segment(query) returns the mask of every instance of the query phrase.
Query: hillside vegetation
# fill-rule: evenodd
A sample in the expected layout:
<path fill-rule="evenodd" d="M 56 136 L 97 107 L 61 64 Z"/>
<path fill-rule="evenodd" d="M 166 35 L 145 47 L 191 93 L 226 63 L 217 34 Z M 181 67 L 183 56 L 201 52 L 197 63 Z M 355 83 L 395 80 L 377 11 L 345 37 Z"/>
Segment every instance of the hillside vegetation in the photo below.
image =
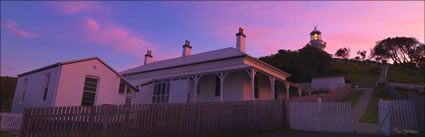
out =
<path fill-rule="evenodd" d="M 17 81 L 17 78 L 13 77 L 0 77 L 0 102 L 1 112 L 6 111 L 10 111 L 12 102 L 14 95 L 15 90 Z"/>
<path fill-rule="evenodd" d="M 344 75 L 347 82 L 353 83 L 364 82 L 374 82 L 378 80 L 380 74 L 381 68 L 378 64 L 372 64 L 352 63 L 348 62 L 346 65 L 345 62 L 339 61 L 332 61 L 331 64 L 330 69 L 330 73 L 333 73 L 333 75 Z"/>
<path fill-rule="evenodd" d="M 424 72 L 419 69 L 413 68 L 405 67 L 394 65 L 390 65 L 388 71 L 388 80 L 391 82 L 410 83 L 425 84 L 425 76 Z"/>

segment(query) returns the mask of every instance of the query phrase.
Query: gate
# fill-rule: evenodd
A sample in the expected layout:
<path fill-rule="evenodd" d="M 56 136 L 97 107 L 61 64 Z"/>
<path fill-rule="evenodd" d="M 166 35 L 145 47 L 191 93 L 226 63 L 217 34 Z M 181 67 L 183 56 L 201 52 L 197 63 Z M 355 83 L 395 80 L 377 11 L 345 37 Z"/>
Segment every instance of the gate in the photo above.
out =
<path fill-rule="evenodd" d="M 290 119 L 290 128 L 292 129 L 306 131 L 313 131 L 332 132 L 336 132 L 351 133 L 353 130 L 352 120 L 351 105 L 350 103 L 341 103 L 337 102 L 329 103 L 298 103 L 292 102 L 294 103 L 290 103 L 289 111 Z"/>
<path fill-rule="evenodd" d="M 390 102 L 388 101 L 384 101 L 381 99 L 380 98 L 379 105 L 379 126 L 381 131 L 384 135 L 389 136 L 391 132 L 390 123 L 390 114 L 389 116 L 390 108 Z"/>
<path fill-rule="evenodd" d="M 388 136 L 395 132 L 393 131 L 396 129 L 403 131 L 409 130 L 410 131 L 417 131 L 419 130 L 418 125 L 418 123 L 416 115 L 415 105 L 413 101 L 405 100 L 398 100 L 386 101 L 380 100 L 379 103 L 379 123 L 381 130 L 384 134 Z"/>

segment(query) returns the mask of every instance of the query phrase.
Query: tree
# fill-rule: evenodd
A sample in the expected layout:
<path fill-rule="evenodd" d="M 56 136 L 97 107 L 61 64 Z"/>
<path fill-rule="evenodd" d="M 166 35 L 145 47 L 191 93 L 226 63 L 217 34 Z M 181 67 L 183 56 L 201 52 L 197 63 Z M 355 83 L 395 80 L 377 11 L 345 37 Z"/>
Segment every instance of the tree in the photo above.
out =
<path fill-rule="evenodd" d="M 292 76 L 288 78 L 289 81 L 296 82 L 311 82 L 312 76 L 318 76 L 327 75 L 332 58 L 331 55 L 319 49 L 307 45 L 304 47 L 296 51 L 286 50 L 280 50 L 275 54 L 267 56 L 260 57 L 259 59 L 273 66 L 291 74 Z"/>
<path fill-rule="evenodd" d="M 359 60 L 360 58 L 361 56 L 361 60 L 364 61 L 366 57 L 367 51 L 363 50 L 359 50 L 358 52 L 357 50 L 357 55 L 360 55 Z"/>
<path fill-rule="evenodd" d="M 348 59 L 350 51 L 352 50 L 348 48 L 343 47 L 345 48 L 342 48 L 338 49 L 336 53 L 335 52 L 335 56 L 340 57 L 344 59 L 345 59 L 345 64 L 347 64 Z"/>
<path fill-rule="evenodd" d="M 420 61 L 424 56 L 423 44 L 418 41 L 417 39 L 410 37 L 397 37 L 393 38 L 387 38 L 383 40 L 377 42 L 373 49 L 371 51 L 371 56 L 374 57 L 379 57 L 383 60 L 391 59 L 395 64 L 413 63 L 420 64 Z"/>

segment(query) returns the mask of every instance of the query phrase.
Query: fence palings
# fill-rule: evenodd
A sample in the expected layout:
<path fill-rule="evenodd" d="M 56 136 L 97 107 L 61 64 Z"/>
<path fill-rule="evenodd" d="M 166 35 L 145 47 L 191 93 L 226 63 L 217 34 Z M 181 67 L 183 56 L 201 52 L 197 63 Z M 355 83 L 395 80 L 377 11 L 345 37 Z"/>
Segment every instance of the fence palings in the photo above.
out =
<path fill-rule="evenodd" d="M 37 136 L 58 136 L 62 137 L 66 136 L 73 137 L 107 137 L 136 136 L 140 137 L 147 136 L 151 137 L 156 136 L 196 136 L 230 132 L 260 130 L 266 130 L 283 128 L 284 114 L 284 101 L 280 100 L 265 100 L 263 101 L 249 101 L 227 102 L 201 103 L 179 104 L 144 104 L 112 106 L 111 105 L 87 107 L 81 106 L 73 107 L 35 108 L 25 109 L 24 116 L 20 132 L 20 137 Z"/>

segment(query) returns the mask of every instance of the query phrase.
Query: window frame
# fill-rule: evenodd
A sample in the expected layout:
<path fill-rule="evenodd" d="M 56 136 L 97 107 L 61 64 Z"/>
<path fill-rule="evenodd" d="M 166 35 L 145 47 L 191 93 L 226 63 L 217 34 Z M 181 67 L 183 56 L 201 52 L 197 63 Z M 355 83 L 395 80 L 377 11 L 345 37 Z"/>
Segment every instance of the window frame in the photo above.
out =
<path fill-rule="evenodd" d="M 43 90 L 42 91 L 42 100 L 43 102 L 47 100 L 47 94 L 49 89 L 49 85 L 51 77 L 51 73 L 46 73 L 46 77 Z"/>
<path fill-rule="evenodd" d="M 83 91 L 81 103 L 81 106 L 95 106 L 96 104 L 97 98 L 100 82 L 100 77 L 88 75 L 87 74 L 84 78 Z M 84 99 L 84 93 L 86 92 L 85 87 L 86 89 L 86 80 L 87 78 L 94 79 L 96 79 L 97 80 L 95 90 L 96 91 L 92 92 L 88 91 L 88 93 L 94 93 L 94 95 L 93 104 L 91 105 L 83 105 Z M 89 82 L 90 84 L 90 81 Z"/>
<path fill-rule="evenodd" d="M 23 104 L 24 102 L 25 97 L 28 84 L 28 80 L 29 82 L 28 78 L 25 78 L 24 81 L 24 83 L 22 91 L 21 97 L 19 101 L 20 104 Z"/>
<path fill-rule="evenodd" d="M 216 83 L 215 88 L 215 96 L 218 97 L 216 96 L 221 96 L 221 81 L 218 76 L 216 76 L 215 85 Z"/>
<path fill-rule="evenodd" d="M 156 80 L 158 81 L 154 81 L 153 85 L 152 100 L 152 104 L 162 104 L 169 103 L 170 89 L 171 91 L 170 85 L 171 87 L 171 80 Z"/>
<path fill-rule="evenodd" d="M 258 77 L 255 77 L 254 80 L 254 98 L 257 99 L 259 98 L 259 89 L 258 85 L 259 85 Z"/>

